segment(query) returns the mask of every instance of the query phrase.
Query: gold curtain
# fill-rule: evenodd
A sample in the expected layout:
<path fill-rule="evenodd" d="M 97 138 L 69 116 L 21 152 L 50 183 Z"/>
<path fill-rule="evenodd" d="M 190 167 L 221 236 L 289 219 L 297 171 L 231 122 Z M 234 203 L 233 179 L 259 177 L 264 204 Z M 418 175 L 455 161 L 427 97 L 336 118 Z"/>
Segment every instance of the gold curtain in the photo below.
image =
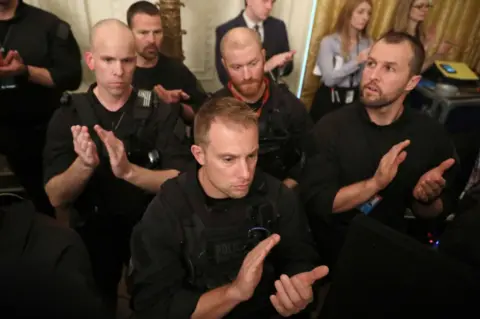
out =
<path fill-rule="evenodd" d="M 449 52 L 447 60 L 464 61 L 474 70 L 480 73 L 480 0 L 434 0 L 434 7 L 430 10 L 426 23 L 427 28 L 434 24 L 436 28 L 436 45 L 431 49 L 434 50 L 442 40 L 448 40 L 458 45 Z M 309 50 L 304 84 L 302 90 L 302 99 L 309 109 L 316 90 L 320 84 L 319 77 L 312 74 L 315 64 L 321 39 L 332 31 L 335 22 L 345 0 L 317 0 L 317 7 Z M 390 28 L 390 23 L 393 17 L 395 7 L 398 0 L 373 0 L 373 12 L 369 27 L 370 36 L 375 39 Z"/>

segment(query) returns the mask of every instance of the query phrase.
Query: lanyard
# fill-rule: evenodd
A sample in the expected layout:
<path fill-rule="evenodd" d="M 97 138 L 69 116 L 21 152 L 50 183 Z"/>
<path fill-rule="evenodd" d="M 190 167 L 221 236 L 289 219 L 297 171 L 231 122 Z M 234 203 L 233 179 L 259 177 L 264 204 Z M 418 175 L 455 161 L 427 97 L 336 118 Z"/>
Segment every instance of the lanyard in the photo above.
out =
<path fill-rule="evenodd" d="M 9 24 L 7 30 L 5 37 L 3 40 L 3 44 L 1 40 L 0 43 L 0 54 L 2 54 L 4 53 L 6 49 L 5 48 L 7 42 L 10 37 L 13 25 L 14 24 Z"/>
<path fill-rule="evenodd" d="M 349 75 L 349 87 L 350 89 L 354 88 L 355 77 L 357 76 L 360 71 L 361 70 L 357 70 Z M 359 44 L 360 40 L 360 39 L 357 40 L 356 49 L 356 56 L 358 56 L 360 52 Z M 336 61 L 335 56 L 334 54 L 332 64 L 333 62 L 333 66 L 335 69 L 335 63 Z M 335 89 L 337 86 L 332 87 Z"/>
<path fill-rule="evenodd" d="M 259 119 L 262 112 L 263 106 L 266 104 L 269 99 L 270 95 L 270 88 L 269 86 L 270 82 L 269 80 L 266 76 L 264 79 L 265 86 L 266 85 L 264 93 L 262 97 L 262 101 L 261 105 L 256 111 L 257 117 L 258 115 Z M 227 85 L 227 86 L 234 98 L 240 101 L 243 101 L 242 97 L 236 92 L 231 81 Z"/>
<path fill-rule="evenodd" d="M 359 74 L 360 70 L 358 70 L 356 71 L 350 75 L 350 88 L 354 88 L 355 77 Z M 360 51 L 359 46 L 360 38 L 357 39 L 356 50 L 356 54 L 355 58 L 359 55 Z"/>

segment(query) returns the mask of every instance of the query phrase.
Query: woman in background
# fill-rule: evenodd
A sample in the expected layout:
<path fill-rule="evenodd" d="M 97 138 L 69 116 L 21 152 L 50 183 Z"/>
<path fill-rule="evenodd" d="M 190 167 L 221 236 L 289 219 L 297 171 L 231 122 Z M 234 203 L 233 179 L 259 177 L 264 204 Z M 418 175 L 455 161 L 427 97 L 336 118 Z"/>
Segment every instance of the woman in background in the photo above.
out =
<path fill-rule="evenodd" d="M 370 20 L 372 9 L 372 4 L 371 0 L 347 0 L 339 15 L 334 29 L 335 32 L 323 38 L 321 42 L 316 64 L 316 69 L 320 71 L 323 83 L 317 91 L 313 100 L 310 112 L 313 121 L 316 122 L 326 114 L 342 106 L 353 103 L 358 99 L 359 95 L 358 87 L 360 82 L 362 65 L 366 61 L 372 40 L 367 36 L 367 27 Z"/>
<path fill-rule="evenodd" d="M 397 5 L 394 16 L 392 30 L 399 32 L 405 32 L 419 39 L 423 44 L 427 53 L 434 44 L 436 33 L 434 26 L 427 31 L 424 24 L 424 20 L 428 14 L 429 10 L 433 6 L 431 0 L 397 0 Z M 434 62 L 434 61 L 443 58 L 448 53 L 452 46 L 452 44 L 447 41 L 443 41 L 434 54 L 427 57 L 423 66 L 422 71 L 424 71 L 430 67 Z"/>

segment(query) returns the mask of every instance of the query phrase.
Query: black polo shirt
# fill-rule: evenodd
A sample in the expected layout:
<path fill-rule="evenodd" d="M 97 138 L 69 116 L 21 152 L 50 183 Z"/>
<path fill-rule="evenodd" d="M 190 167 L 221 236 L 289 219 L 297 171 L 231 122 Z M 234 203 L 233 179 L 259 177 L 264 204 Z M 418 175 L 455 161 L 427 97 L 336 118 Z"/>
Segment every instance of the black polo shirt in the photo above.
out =
<path fill-rule="evenodd" d="M 149 68 L 137 67 L 134 74 L 133 81 L 133 86 L 139 89 L 153 90 L 154 86 L 160 84 L 167 90 L 174 90 L 181 89 L 190 96 L 189 100 L 183 102 L 191 105 L 194 109 L 198 109 L 204 102 L 207 98 L 207 95 L 199 82 L 195 76 L 181 61 L 167 56 L 161 53 L 159 53 L 157 64 L 153 67 Z"/>
<path fill-rule="evenodd" d="M 143 190 L 114 176 L 109 161 L 108 155 L 100 156 L 100 164 L 87 184 L 83 193 L 77 200 L 75 205 L 80 212 L 95 206 L 100 210 L 109 214 L 142 214 L 152 196 Z M 45 184 L 52 178 L 66 171 L 77 157 L 73 147 L 73 139 L 71 131 L 71 126 L 83 124 L 76 109 L 73 105 L 65 105 L 56 111 L 49 125 L 44 156 L 44 178 Z M 162 155 L 162 169 L 183 169 L 192 159 L 188 148 L 175 137 L 173 129 L 178 119 L 179 110 L 171 112 L 171 116 L 166 117 L 160 116 L 161 111 L 157 108 L 148 119 L 145 125 L 144 132 L 153 132 L 145 136 L 154 136 L 152 140 L 144 142 L 151 147 L 159 150 Z M 137 93 L 134 89 L 131 95 L 123 107 L 114 112 L 108 111 L 99 101 L 93 92 L 95 85 L 94 83 L 85 94 L 97 117 L 101 126 L 106 130 L 113 131 L 118 138 L 124 141 L 130 136 L 135 126 L 133 111 Z M 174 107 L 166 104 L 159 107 Z"/>
<path fill-rule="evenodd" d="M 349 221 L 361 211 L 355 209 L 341 213 L 332 213 L 334 198 L 341 188 L 373 177 L 382 157 L 396 144 L 408 139 L 412 142 L 406 149 L 407 155 L 406 160 L 400 165 L 396 176 L 389 186 L 379 193 L 383 199 L 368 215 L 399 231 L 406 231 L 405 211 L 413 204 L 413 189 L 422 175 L 449 158 L 456 158 L 454 147 L 443 127 L 433 119 L 415 110 L 407 108 L 395 122 L 386 126 L 379 126 L 371 121 L 364 107 L 360 102 L 331 113 L 318 122 L 313 130 L 313 140 L 316 147 L 316 154 L 312 154 L 309 158 L 301 180 L 302 194 L 311 222 L 311 226 L 317 236 L 324 236 L 320 232 L 328 231 L 332 237 L 341 240 L 348 228 Z M 448 210 L 456 196 L 450 187 L 457 171 L 457 164 L 444 174 L 447 181 L 447 186 L 442 195 L 445 209 Z M 314 230 L 320 225 L 324 225 L 320 229 Z"/>
<path fill-rule="evenodd" d="M 20 0 L 13 19 L 0 22 L 0 46 L 4 49 L 4 58 L 10 50 L 18 51 L 25 64 L 48 69 L 56 87 L 50 88 L 28 81 L 26 74 L 12 78 L 0 78 L 0 125 L 19 127 L 29 127 L 40 124 L 46 125 L 58 105 L 62 90 L 74 90 L 78 88 L 81 82 L 82 74 L 80 49 L 68 24 L 50 13 L 24 3 Z"/>

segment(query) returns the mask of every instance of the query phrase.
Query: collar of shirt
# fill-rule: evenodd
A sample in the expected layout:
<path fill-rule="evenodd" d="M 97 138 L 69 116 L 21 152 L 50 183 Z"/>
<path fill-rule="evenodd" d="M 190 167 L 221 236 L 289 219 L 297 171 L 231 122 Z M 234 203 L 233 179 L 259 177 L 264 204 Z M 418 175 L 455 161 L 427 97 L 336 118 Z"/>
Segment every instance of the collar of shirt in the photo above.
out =
<path fill-rule="evenodd" d="M 262 42 L 263 42 L 264 38 L 264 32 L 263 21 L 261 21 L 258 23 L 256 23 L 250 19 L 247 15 L 245 11 L 244 10 L 242 15 L 244 20 L 245 20 L 247 27 L 251 29 L 255 29 L 255 26 L 258 25 L 258 30 L 260 34 Z"/>
<path fill-rule="evenodd" d="M 380 126 L 374 123 L 370 118 L 366 109 L 365 105 L 364 106 L 360 101 L 356 107 L 358 111 L 360 116 L 363 120 L 365 122 L 374 127 L 381 128 L 395 128 L 403 125 L 409 121 L 411 111 L 408 107 L 404 107 L 404 109 L 400 115 L 395 121 L 388 125 L 382 126 Z"/>
<path fill-rule="evenodd" d="M 193 201 L 193 204 L 197 207 L 202 207 L 205 203 L 205 196 L 208 196 L 204 190 L 199 180 L 198 175 L 199 169 L 199 165 L 193 164 L 189 165 L 185 173 L 186 174 L 185 178 L 189 187 L 186 193 L 190 196 Z M 267 187 L 266 177 L 263 172 L 258 168 L 255 172 L 248 194 L 242 199 L 247 199 L 256 194 L 266 194 L 268 190 Z"/>
<path fill-rule="evenodd" d="M 137 98 L 138 91 L 134 88 L 132 86 L 132 91 L 129 97 L 122 108 L 115 112 L 109 111 L 100 101 L 94 92 L 95 87 L 97 86 L 97 82 L 93 82 L 89 87 L 87 91 L 87 95 L 91 103 L 94 103 L 103 110 L 108 113 L 115 113 L 126 109 L 124 108 L 127 104 L 132 106 L 134 105 Z"/>

